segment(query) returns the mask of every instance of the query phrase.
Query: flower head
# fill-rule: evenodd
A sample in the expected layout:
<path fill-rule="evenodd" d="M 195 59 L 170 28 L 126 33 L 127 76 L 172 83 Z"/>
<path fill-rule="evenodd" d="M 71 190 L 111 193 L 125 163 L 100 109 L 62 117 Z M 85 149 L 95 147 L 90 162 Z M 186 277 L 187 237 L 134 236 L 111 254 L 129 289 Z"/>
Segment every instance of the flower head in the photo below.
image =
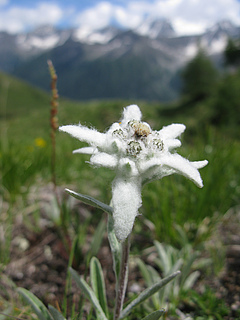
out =
<path fill-rule="evenodd" d="M 36 146 L 40 148 L 44 148 L 46 146 L 46 142 L 43 138 L 39 137 L 38 137 L 34 139 L 35 146 Z"/>
<path fill-rule="evenodd" d="M 203 186 L 202 180 L 198 170 L 203 167 L 208 163 L 206 160 L 202 161 L 192 162 L 171 151 L 177 147 L 181 147 L 181 142 L 177 138 L 185 129 L 184 124 L 172 124 L 157 131 L 152 130 L 148 123 L 141 121 L 142 115 L 138 105 L 130 105 L 124 109 L 122 118 L 120 122 L 113 123 L 106 133 L 101 133 L 93 129 L 80 125 L 69 125 L 60 127 L 59 129 L 70 134 L 74 137 L 89 144 L 89 147 L 82 148 L 74 151 L 74 153 L 91 154 L 90 163 L 98 167 L 102 166 L 116 170 L 116 177 L 113 182 L 112 187 L 112 198 L 114 225 L 116 235 L 120 242 L 125 240 L 132 230 L 135 218 L 141 205 L 141 191 L 142 185 L 149 182 L 174 173 L 178 173 L 190 179 L 199 187 Z"/>

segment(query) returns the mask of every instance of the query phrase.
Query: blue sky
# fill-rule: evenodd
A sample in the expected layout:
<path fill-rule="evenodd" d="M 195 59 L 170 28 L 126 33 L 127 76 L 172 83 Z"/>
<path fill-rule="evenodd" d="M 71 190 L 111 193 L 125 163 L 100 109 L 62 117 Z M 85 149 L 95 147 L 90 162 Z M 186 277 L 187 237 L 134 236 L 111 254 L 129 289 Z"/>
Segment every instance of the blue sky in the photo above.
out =
<path fill-rule="evenodd" d="M 217 21 L 227 19 L 240 26 L 240 0 L 99 0 L 101 1 L 93 0 L 0 0 L 0 31 L 7 31 L 13 33 L 23 32 L 34 28 L 43 24 L 52 24 L 59 27 L 77 27 L 86 31 L 84 32 L 90 32 L 95 29 L 102 28 L 112 23 L 114 23 L 125 28 L 135 28 L 140 25 L 146 16 L 157 18 L 166 18 L 171 21 L 176 31 L 180 34 L 187 34 L 200 33 Z"/>

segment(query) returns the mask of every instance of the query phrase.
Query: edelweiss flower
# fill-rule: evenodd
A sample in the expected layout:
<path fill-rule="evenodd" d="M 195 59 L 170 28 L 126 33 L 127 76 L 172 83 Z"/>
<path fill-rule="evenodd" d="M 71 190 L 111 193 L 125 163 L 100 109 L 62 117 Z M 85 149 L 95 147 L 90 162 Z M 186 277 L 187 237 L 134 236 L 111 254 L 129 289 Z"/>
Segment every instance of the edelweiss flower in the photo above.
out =
<path fill-rule="evenodd" d="M 141 121 L 142 113 L 137 105 L 130 105 L 124 109 L 123 116 L 120 123 L 114 123 L 106 133 L 101 133 L 93 129 L 80 125 L 70 125 L 59 127 L 60 130 L 68 133 L 82 141 L 86 142 L 91 146 L 83 148 L 74 151 L 74 153 L 91 154 L 90 163 L 95 166 L 102 166 L 107 167 L 116 171 L 116 176 L 112 185 L 112 199 L 114 226 L 115 233 L 119 241 L 125 240 L 132 231 L 135 218 L 141 205 L 141 193 L 142 185 L 149 182 L 174 173 L 178 173 L 192 180 L 197 186 L 202 187 L 202 180 L 198 170 L 209 163 L 205 160 L 203 161 L 191 162 L 176 153 L 170 153 L 175 148 L 181 146 L 181 142 L 177 138 L 185 129 L 184 124 L 172 124 L 163 128 L 159 131 L 155 131 L 145 122 Z"/>

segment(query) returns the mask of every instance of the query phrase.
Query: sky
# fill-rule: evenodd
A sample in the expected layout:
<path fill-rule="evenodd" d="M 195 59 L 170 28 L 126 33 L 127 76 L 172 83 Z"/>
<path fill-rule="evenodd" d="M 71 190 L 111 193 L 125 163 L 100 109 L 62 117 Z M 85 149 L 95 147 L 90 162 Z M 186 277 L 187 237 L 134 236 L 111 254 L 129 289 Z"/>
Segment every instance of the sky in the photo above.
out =
<path fill-rule="evenodd" d="M 110 24 L 116 25 L 125 28 L 137 28 L 146 17 L 161 18 L 165 18 L 170 20 L 176 32 L 180 35 L 201 33 L 208 27 L 221 20 L 229 20 L 233 23 L 240 26 L 240 0 L 106 0 L 102 1 L 92 0 L 0 0 L 0 31 L 6 31 L 12 33 L 18 33 L 31 30 L 41 25 L 50 24 L 61 28 L 70 27 L 77 27 L 89 32 L 106 26 Z"/>

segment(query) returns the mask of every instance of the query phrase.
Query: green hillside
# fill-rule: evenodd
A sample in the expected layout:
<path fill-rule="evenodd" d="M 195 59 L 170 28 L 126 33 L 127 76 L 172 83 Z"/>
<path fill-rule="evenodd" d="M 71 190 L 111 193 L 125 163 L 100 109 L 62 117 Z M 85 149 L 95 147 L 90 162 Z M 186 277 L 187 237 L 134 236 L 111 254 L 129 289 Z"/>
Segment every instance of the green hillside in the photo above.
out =
<path fill-rule="evenodd" d="M 27 83 L 6 74 L 0 73 L 0 118 L 1 126 L 7 126 L 8 138 L 20 140 L 18 139 L 32 138 L 41 135 L 45 137 L 49 134 L 49 124 L 51 92 L 47 93 L 37 88 L 33 87 Z M 122 108 L 132 103 L 136 103 L 136 101 L 110 100 L 99 100 L 76 102 L 65 99 L 61 99 L 61 90 L 59 93 L 60 96 L 59 111 L 58 115 L 60 124 L 75 123 L 82 122 L 96 127 L 100 130 L 103 130 L 107 127 L 114 121 L 118 120 L 121 116 Z M 157 107 L 164 107 L 156 103 L 148 103 L 139 101 L 145 116 L 151 119 L 155 119 L 156 125 L 161 125 L 159 120 Z M 49 89 L 50 87 L 50 77 L 49 79 Z"/>
<path fill-rule="evenodd" d="M 123 107 L 136 102 L 141 108 L 144 120 L 148 121 L 153 128 L 158 129 L 165 125 L 173 123 L 184 123 L 187 128 L 183 136 L 183 145 L 178 152 L 191 160 L 207 158 L 211 162 L 218 163 L 219 167 L 215 165 L 214 170 L 211 174 L 214 179 L 221 179 L 224 186 L 221 190 L 229 189 L 230 177 L 239 177 L 235 167 L 238 163 L 239 143 L 236 139 L 238 132 L 238 127 L 229 124 L 213 126 L 213 97 L 203 101 L 187 103 L 180 101 L 172 105 L 165 105 L 158 103 L 151 103 L 144 101 L 122 101 L 118 100 L 77 102 L 64 99 L 60 99 L 58 116 L 60 125 L 80 122 L 88 126 L 92 126 L 103 132 L 111 123 L 120 119 Z M 50 127 L 50 89 L 49 94 L 5 74 L 0 74 L 0 88 L 1 92 L 0 99 L 1 157 L 7 164 L 8 169 L 4 168 L 7 188 L 10 192 L 18 192 L 22 183 L 30 183 L 36 174 L 40 174 L 50 181 L 50 160 L 51 150 Z M 88 181 L 86 188 L 94 188 L 94 170 L 83 163 L 88 160 L 87 156 L 73 156 L 71 151 L 80 146 L 80 142 L 64 134 L 57 132 L 57 171 L 59 183 L 66 183 L 67 181 L 78 184 L 84 176 Z M 223 212 L 231 203 L 235 202 L 236 196 L 225 197 L 223 193 L 224 202 L 219 201 L 217 196 L 212 198 L 216 200 L 214 207 L 223 206 Z M 210 166 L 204 170 L 210 187 L 212 183 L 211 176 L 207 177 L 207 172 L 214 169 Z M 226 171 L 226 166 L 231 173 L 225 177 L 221 174 Z M 109 197 L 109 191 L 102 190 L 106 197 Z M 99 188 L 105 182 L 99 178 Z M 228 157 L 231 157 L 231 166 L 228 165 Z M 113 172 L 107 173 L 110 180 Z M 215 101 L 219 99 L 214 96 Z"/>
<path fill-rule="evenodd" d="M 59 124 L 81 123 L 102 131 L 121 118 L 123 107 L 136 102 L 140 107 L 143 115 L 143 120 L 148 122 L 152 128 L 158 130 L 171 123 L 184 123 L 187 128 L 181 138 L 183 144 L 176 152 L 191 161 L 208 159 L 209 164 L 201 170 L 204 188 L 198 188 L 183 176 L 173 175 L 147 185 L 142 190 L 143 205 L 140 209 L 141 216 L 137 218 L 133 233 L 132 253 L 140 257 L 143 253 L 143 249 L 151 246 L 154 240 L 173 245 L 176 250 L 187 248 L 189 257 L 193 257 L 195 252 L 205 257 L 211 257 L 211 265 L 206 264 L 200 274 L 218 278 L 223 266 L 224 250 L 216 246 L 214 241 L 206 242 L 216 229 L 216 222 L 220 222 L 223 216 L 239 205 L 240 191 L 240 174 L 239 167 L 240 149 L 238 116 L 229 117 L 239 109 L 238 75 L 229 75 L 210 96 L 203 100 L 192 101 L 188 96 L 170 105 L 140 101 L 101 100 L 82 102 L 61 99 L 58 112 Z M 0 202 L 2 206 L 0 213 L 0 223 L 4 236 L 4 242 L 0 242 L 0 266 L 7 267 L 12 258 L 12 241 L 14 231 L 19 228 L 20 239 L 30 232 L 39 235 L 43 229 L 58 234 L 61 243 L 59 247 L 64 248 L 69 239 L 74 243 L 74 263 L 84 263 L 84 242 L 88 243 L 101 219 L 103 213 L 74 201 L 63 192 L 65 187 L 94 197 L 108 204 L 111 199 L 111 185 L 115 172 L 104 168 L 96 169 L 85 163 L 90 160 L 88 155 L 71 154 L 73 150 L 84 145 L 77 140 L 61 132 L 56 132 L 56 180 L 61 202 L 57 206 L 51 182 L 51 160 L 52 148 L 50 134 L 50 94 L 39 90 L 23 82 L 4 74 L 0 74 Z M 210 310 L 205 308 L 206 301 L 201 300 L 203 295 L 197 295 L 197 301 L 190 301 L 197 315 L 225 315 L 225 311 L 213 305 Z M 16 310 L 13 314 L 18 316 L 23 307 L 15 307 L 16 302 L 11 302 L 0 294 L 0 307 L 4 306 L 2 310 Z M 179 305 L 192 297 L 192 291 L 188 290 L 173 303 Z M 219 116 L 218 103 L 230 120 L 223 122 Z M 214 289 L 209 298 L 217 300 Z M 65 243 L 62 239 L 62 234 L 67 235 Z M 15 224 L 21 222 L 21 229 Z M 21 258 L 27 252 L 21 251 Z M 225 319 L 219 316 L 215 319 Z"/>
<path fill-rule="evenodd" d="M 2 73 L 0 73 L 0 116 L 1 128 L 6 130 L 1 134 L 7 135 L 5 138 L 17 140 L 21 140 L 32 135 L 36 136 L 43 134 L 44 130 L 46 130 L 47 126 L 44 119 L 48 117 L 49 111 L 49 97 L 46 93 L 23 82 L 15 78 Z"/>
<path fill-rule="evenodd" d="M 0 72 L 0 82 L 1 102 L 0 116 L 2 117 L 5 110 L 8 116 L 19 116 L 23 112 L 31 112 L 31 106 L 34 105 L 34 109 L 42 108 L 44 104 L 46 104 L 49 99 L 47 94 L 40 90 L 31 86 L 23 81 L 9 75 Z"/>

